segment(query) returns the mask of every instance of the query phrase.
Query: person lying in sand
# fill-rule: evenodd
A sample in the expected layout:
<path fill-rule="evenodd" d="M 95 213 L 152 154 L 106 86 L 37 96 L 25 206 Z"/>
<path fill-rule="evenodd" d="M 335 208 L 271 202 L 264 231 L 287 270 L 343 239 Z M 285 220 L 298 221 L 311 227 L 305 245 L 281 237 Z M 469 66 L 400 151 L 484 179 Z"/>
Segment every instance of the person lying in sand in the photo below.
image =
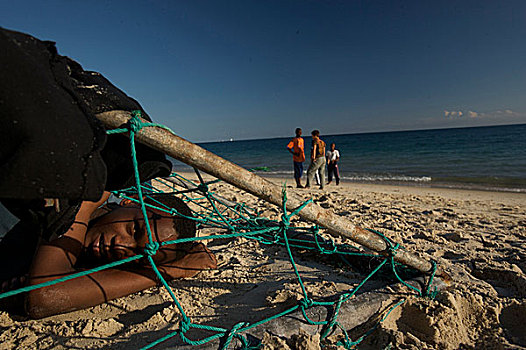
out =
<path fill-rule="evenodd" d="M 37 284 L 71 274 L 91 266 L 122 259 L 143 252 L 147 244 L 145 224 L 136 205 L 127 203 L 96 218 L 91 216 L 107 198 L 110 191 L 128 188 L 135 185 L 135 169 L 132 161 L 129 139 L 121 134 L 108 135 L 95 114 L 113 110 L 140 111 L 142 119 L 151 120 L 140 104 L 115 86 L 99 73 L 84 70 L 78 62 L 59 54 L 53 42 L 39 40 L 27 34 L 0 28 L 0 46 L 3 50 L 0 60 L 4 75 L 0 81 L 0 211 L 0 286 L 4 289 Z M 145 259 L 139 262 L 100 272 L 23 294 L 28 316 L 39 318 L 92 306 L 155 285 L 157 280 Z M 194 276 L 201 269 L 215 267 L 215 258 L 202 244 L 192 245 L 163 246 L 154 257 L 166 279 Z M 195 236 L 195 227 L 154 209 L 148 209 L 148 218 L 156 241 Z M 140 182 L 169 175 L 172 164 L 162 153 L 137 143 L 135 153 Z M 4 306 L 13 306 L 14 300 L 0 299 Z"/>
<path fill-rule="evenodd" d="M 107 206 L 97 210 L 110 194 L 106 192 L 98 202 L 83 201 L 71 227 L 60 237 L 39 246 L 26 280 L 29 286 L 63 277 L 88 268 L 123 259 L 144 253 L 149 240 L 145 222 L 139 204 L 128 200 L 119 205 Z M 117 267 L 100 271 L 92 274 L 31 291 L 24 297 L 26 314 L 32 318 L 40 318 L 94 306 L 156 285 L 159 281 L 146 257 L 138 261 L 124 264 Z M 163 277 L 167 280 L 194 276 L 202 270 L 215 268 L 217 263 L 214 255 L 202 244 L 183 243 L 162 246 L 152 258 Z M 159 209 L 147 208 L 148 220 L 152 233 L 153 241 L 158 242 L 194 237 L 196 233 L 195 222 L 189 219 L 171 215 Z M 192 216 L 189 207 L 181 200 L 172 196 L 167 197 L 161 195 L 145 202 L 158 206 L 158 202 L 175 209 L 187 218 Z"/>

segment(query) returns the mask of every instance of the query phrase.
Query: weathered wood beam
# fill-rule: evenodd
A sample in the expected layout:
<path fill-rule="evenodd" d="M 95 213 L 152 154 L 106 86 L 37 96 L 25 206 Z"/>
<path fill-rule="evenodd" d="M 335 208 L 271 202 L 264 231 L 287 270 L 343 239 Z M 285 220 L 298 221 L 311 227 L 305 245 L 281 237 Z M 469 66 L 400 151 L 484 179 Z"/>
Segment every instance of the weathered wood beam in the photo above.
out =
<path fill-rule="evenodd" d="M 254 195 L 266 201 L 279 206 L 282 206 L 282 188 L 263 178 L 196 145 L 160 127 L 145 127 L 136 134 L 136 140 L 162 152 L 174 158 Z M 388 247 L 386 241 L 377 235 L 354 224 L 348 220 L 335 214 L 331 210 L 326 210 L 314 203 L 310 203 L 300 211 L 299 216 L 308 221 L 315 223 L 328 229 L 330 234 L 346 237 L 359 244 L 381 254 L 388 255 Z M 394 258 L 398 262 L 416 269 L 424 273 L 429 273 L 434 269 L 431 261 L 399 248 Z M 126 111 L 111 111 L 102 113 L 96 115 L 108 129 L 120 128 L 130 120 L 131 114 Z M 305 200 L 293 192 L 288 192 L 287 208 L 292 211 L 302 205 Z"/>

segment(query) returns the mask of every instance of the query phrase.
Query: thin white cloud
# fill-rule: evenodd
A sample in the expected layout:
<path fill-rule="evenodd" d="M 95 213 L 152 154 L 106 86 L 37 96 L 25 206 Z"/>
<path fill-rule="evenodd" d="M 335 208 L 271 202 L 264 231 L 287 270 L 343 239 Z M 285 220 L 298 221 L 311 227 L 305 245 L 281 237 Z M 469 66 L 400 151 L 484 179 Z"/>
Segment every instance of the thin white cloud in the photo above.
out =
<path fill-rule="evenodd" d="M 468 111 L 468 116 L 471 118 L 475 118 L 479 117 L 479 113 L 472 111 Z"/>
<path fill-rule="evenodd" d="M 467 111 L 466 114 L 470 119 L 494 119 L 492 120 L 506 119 L 520 117 L 525 117 L 525 115 L 514 111 L 509 109 L 500 110 L 483 112 L 478 112 L 470 110 Z M 450 111 L 444 110 L 444 116 L 448 119 L 457 119 L 463 116 L 465 112 L 459 111 Z"/>
<path fill-rule="evenodd" d="M 450 111 L 444 110 L 444 116 L 451 119 L 461 117 L 463 116 L 463 112 L 461 111 Z"/>

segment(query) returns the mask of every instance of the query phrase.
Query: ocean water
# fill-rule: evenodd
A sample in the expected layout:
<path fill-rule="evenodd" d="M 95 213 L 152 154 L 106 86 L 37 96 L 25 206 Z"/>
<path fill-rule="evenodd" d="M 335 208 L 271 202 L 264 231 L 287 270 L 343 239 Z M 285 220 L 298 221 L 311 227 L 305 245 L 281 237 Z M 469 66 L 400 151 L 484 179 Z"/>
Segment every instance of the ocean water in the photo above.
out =
<path fill-rule="evenodd" d="M 339 165 L 342 181 L 376 183 L 387 183 L 420 186 L 429 186 L 521 192 L 526 192 L 526 124 L 516 125 L 412 131 L 333 135 L 320 135 L 328 146 L 334 142 L 341 155 Z M 256 173 L 286 177 L 290 177 L 293 184 L 292 157 L 285 147 L 293 136 L 284 138 L 201 143 L 202 147 L 248 169 L 265 167 L 265 171 L 256 169 Z M 310 135 L 305 135 L 306 154 L 308 160 L 310 152 Z M 174 160 L 174 170 L 182 169 L 188 170 L 187 166 Z M 309 161 L 304 164 L 306 170 Z"/>

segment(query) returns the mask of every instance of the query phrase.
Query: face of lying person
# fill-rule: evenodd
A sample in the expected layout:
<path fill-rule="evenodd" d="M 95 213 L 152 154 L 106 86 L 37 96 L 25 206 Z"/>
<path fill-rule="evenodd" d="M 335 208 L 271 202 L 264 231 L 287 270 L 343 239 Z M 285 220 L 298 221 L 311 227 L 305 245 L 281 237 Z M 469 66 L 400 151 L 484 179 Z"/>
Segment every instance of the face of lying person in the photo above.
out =
<path fill-rule="evenodd" d="M 146 224 L 140 207 L 133 205 L 127 205 L 115 209 L 98 219 L 88 230 L 84 245 L 88 256 L 102 262 L 109 262 L 119 260 L 139 254 L 143 253 L 144 248 L 149 241 Z M 174 217 L 161 211 L 153 209 L 148 209 L 147 213 L 153 240 L 159 242 L 178 239 L 179 234 L 174 227 Z M 163 260 L 172 257 L 174 260 L 176 256 L 176 250 L 168 248 L 174 246 L 172 245 L 165 248 L 161 248 Z"/>

